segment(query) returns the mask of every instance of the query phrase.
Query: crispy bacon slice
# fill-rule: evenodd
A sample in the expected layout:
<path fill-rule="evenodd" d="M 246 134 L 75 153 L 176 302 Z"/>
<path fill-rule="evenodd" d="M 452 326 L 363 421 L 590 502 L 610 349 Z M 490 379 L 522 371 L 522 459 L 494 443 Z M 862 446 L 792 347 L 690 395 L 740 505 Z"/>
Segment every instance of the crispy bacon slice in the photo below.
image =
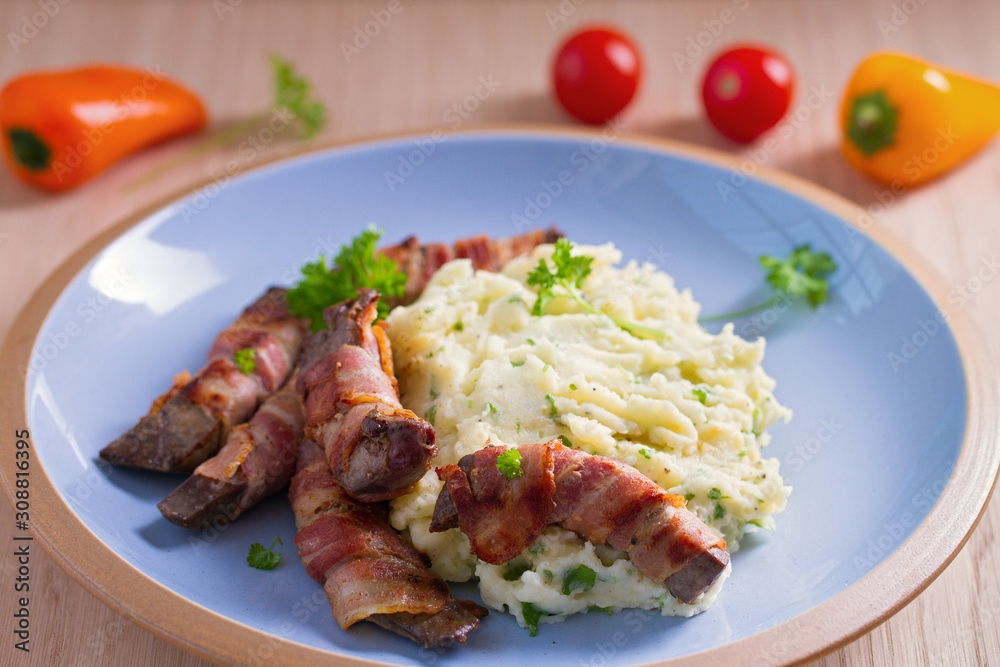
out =
<path fill-rule="evenodd" d="M 190 472 L 202 462 L 216 453 L 233 427 L 247 420 L 261 403 L 281 386 L 295 365 L 306 330 L 305 323 L 289 313 L 285 296 L 287 289 L 271 288 L 246 309 L 232 325 L 218 335 L 208 355 L 207 363 L 190 382 L 184 373 L 178 376 L 172 389 L 154 401 L 150 411 L 137 425 L 102 450 L 99 456 L 115 465 L 172 472 Z M 254 350 L 254 370 L 244 374 L 234 361 L 234 353 L 244 349 Z"/>
<path fill-rule="evenodd" d="M 355 499 L 364 502 L 382 501 L 403 494 L 427 471 L 436 452 L 434 432 L 430 424 L 402 407 L 399 401 L 389 342 L 380 324 L 374 323 L 378 294 L 372 289 L 361 289 L 358 298 L 329 307 L 323 314 L 330 329 L 317 332 L 307 342 L 296 386 L 306 419 L 305 434 L 324 448 L 335 479 Z"/>
<path fill-rule="evenodd" d="M 300 557 L 310 577 L 322 584 L 336 621 L 345 630 L 358 621 L 367 620 L 428 647 L 465 643 L 467 633 L 479 626 L 479 619 L 487 615 L 487 610 L 472 602 L 457 600 L 451 597 L 446 583 L 427 568 L 427 558 L 390 527 L 384 504 L 361 504 L 352 499 L 338 486 L 322 451 L 311 440 L 303 439 L 296 473 L 292 480 L 289 495 L 295 515 L 298 532 L 295 541 Z"/>
<path fill-rule="evenodd" d="M 563 236 L 554 226 L 546 230 L 536 230 L 517 236 L 492 240 L 487 234 L 459 240 L 452 246 L 439 243 L 421 245 L 416 236 L 410 236 L 399 244 L 380 249 L 379 253 L 397 262 L 398 268 L 408 276 L 403 297 L 397 302 L 390 302 L 391 306 L 411 303 L 418 298 L 435 272 L 447 262 L 457 258 L 469 258 L 472 262 L 473 268 L 479 270 L 498 271 L 513 258 L 529 253 L 535 246 L 545 243 L 553 243 Z"/>
<path fill-rule="evenodd" d="M 266 400 L 247 423 L 234 428 L 219 453 L 196 468 L 193 474 L 157 506 L 168 521 L 185 528 L 200 530 L 214 524 L 224 524 L 233 521 L 245 511 L 286 486 L 295 471 L 304 419 L 295 389 L 293 376 L 281 390 Z"/>
<path fill-rule="evenodd" d="M 528 547 L 548 524 L 558 524 L 595 543 L 606 543 L 627 553 L 636 567 L 648 577 L 664 583 L 674 596 L 688 604 L 713 584 L 729 562 L 724 542 L 686 508 L 684 499 L 666 492 L 634 468 L 616 459 L 591 455 L 565 447 L 558 438 L 547 443 L 520 446 L 522 475 L 512 480 L 503 477 L 495 460 L 507 447 L 489 447 L 462 458 L 458 464 L 438 468 L 438 475 L 445 483 L 437 501 L 430 530 L 435 533 L 458 526 L 469 538 L 474 555 L 491 564 L 503 564 Z"/>

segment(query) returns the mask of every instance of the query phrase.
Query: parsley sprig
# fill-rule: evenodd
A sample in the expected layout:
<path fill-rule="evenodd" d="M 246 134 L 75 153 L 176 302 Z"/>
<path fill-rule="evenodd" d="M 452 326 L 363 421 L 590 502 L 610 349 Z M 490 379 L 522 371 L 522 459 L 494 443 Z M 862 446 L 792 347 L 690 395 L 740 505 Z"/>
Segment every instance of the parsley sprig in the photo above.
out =
<path fill-rule="evenodd" d="M 746 309 L 715 316 L 699 318 L 699 323 L 736 319 L 768 308 L 788 297 L 804 297 L 813 309 L 827 301 L 829 284 L 826 278 L 837 269 L 837 264 L 828 253 L 813 251 L 809 243 L 795 247 L 787 258 L 783 259 L 768 255 L 761 255 L 758 260 L 762 268 L 767 271 L 766 280 L 776 293 L 771 299 Z"/>
<path fill-rule="evenodd" d="M 521 466 L 521 453 L 516 449 L 508 449 L 497 456 L 495 462 L 498 469 L 503 476 L 508 479 L 515 479 L 521 476 L 524 472 Z"/>
<path fill-rule="evenodd" d="M 388 315 L 388 307 L 384 298 L 402 296 L 407 278 L 406 274 L 398 270 L 397 263 L 377 253 L 376 246 L 382 232 L 370 226 L 349 242 L 342 246 L 332 265 L 328 267 L 326 259 L 322 254 L 316 262 L 305 264 L 301 269 L 302 279 L 286 294 L 290 311 L 297 316 L 308 319 L 314 332 L 325 327 L 322 314 L 326 307 L 347 299 L 356 297 L 358 287 L 368 287 L 377 290 L 383 297 L 378 304 L 379 318 Z"/>
<path fill-rule="evenodd" d="M 622 329 L 639 338 L 665 339 L 664 332 L 634 323 L 605 312 L 590 304 L 579 291 L 585 279 L 592 271 L 593 257 L 571 254 L 572 244 L 568 239 L 562 238 L 557 241 L 552 257 L 554 272 L 544 258 L 540 259 L 538 264 L 528 275 L 527 284 L 539 288 L 538 297 L 532 310 L 532 315 L 541 316 L 554 298 L 564 296 L 571 298 L 586 312 L 606 316 Z"/>
<path fill-rule="evenodd" d="M 248 565 L 257 569 L 266 570 L 274 569 L 281 560 L 282 554 L 273 550 L 276 544 L 283 544 L 279 537 L 276 537 L 270 548 L 266 549 L 259 543 L 255 542 L 251 544 L 247 558 Z"/>
<path fill-rule="evenodd" d="M 263 139 L 248 146 L 244 145 L 266 128 L 271 132 L 275 131 L 273 120 L 287 121 L 281 128 L 290 126 L 295 130 L 299 139 L 311 139 L 326 125 L 327 113 L 324 104 L 312 96 L 312 87 L 309 81 L 297 73 L 292 63 L 276 55 L 270 55 L 273 87 L 271 104 L 257 113 L 207 136 L 202 140 L 161 163 L 125 186 L 125 190 L 133 190 L 178 167 L 221 147 L 241 142 L 241 156 L 244 148 L 251 149 L 254 156 Z"/>

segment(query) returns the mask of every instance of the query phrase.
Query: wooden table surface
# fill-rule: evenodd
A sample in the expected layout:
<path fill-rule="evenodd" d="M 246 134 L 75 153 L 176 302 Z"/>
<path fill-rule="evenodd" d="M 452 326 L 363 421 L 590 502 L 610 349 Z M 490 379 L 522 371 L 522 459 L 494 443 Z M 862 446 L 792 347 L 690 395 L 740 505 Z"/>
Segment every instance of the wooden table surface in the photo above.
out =
<path fill-rule="evenodd" d="M 646 75 L 638 99 L 623 118 L 627 131 L 711 146 L 805 177 L 869 209 L 879 224 L 902 237 L 937 270 L 947 286 L 978 286 L 963 309 L 981 329 L 994 358 L 1000 358 L 1000 281 L 992 281 L 1000 240 L 1000 143 L 994 143 L 956 171 L 926 187 L 898 197 L 854 172 L 839 155 L 838 98 L 854 65 L 872 50 L 891 49 L 912 52 L 954 68 L 1000 81 L 1000 2 L 931 0 L 863 1 L 602 2 L 595 0 L 536 2 L 274 2 L 231 0 L 141 3 L 43 0 L 0 3 L 0 82 L 29 69 L 107 61 L 155 67 L 200 91 L 217 126 L 251 115 L 267 104 L 270 92 L 268 54 L 280 53 L 297 64 L 329 107 L 330 123 L 318 141 L 348 140 L 375 134 L 455 126 L 452 108 L 473 93 L 483 76 L 497 82 L 493 91 L 458 123 L 462 128 L 501 123 L 569 123 L 551 101 L 547 73 L 554 48 L 576 25 L 597 20 L 614 22 L 633 34 L 645 54 Z M 184 148 L 181 140 L 132 157 L 85 186 L 59 196 L 35 191 L 0 171 L 0 284 L 7 285 L 0 306 L 0 335 L 5 335 L 16 315 L 40 282 L 76 249 L 126 215 L 170 193 L 204 179 L 236 155 L 236 148 L 220 149 L 133 191 L 123 191 L 124 184 Z M 819 661 L 823 665 L 1000 665 L 1000 542 L 1000 508 L 993 502 L 968 543 L 942 575 L 901 612 L 871 632 Z M 0 562 L 0 663 L 16 665 L 199 665 L 205 663 L 136 626 L 102 604 L 38 551 L 31 570 L 31 653 L 13 650 L 12 628 L 14 559 L 6 546 Z M 716 136 L 700 117 L 697 89 L 709 53 L 741 40 L 767 41 L 786 54 L 796 68 L 800 82 L 796 108 L 812 93 L 820 101 L 772 151 L 753 154 Z M 343 49 L 373 16 L 391 5 L 398 13 L 355 53 Z M 7 546 L 14 523 L 12 508 L 0 502 L 0 530 Z M 300 147 L 280 140 L 263 151 L 263 160 Z M 21 382 L 14 369 L 3 368 L 4 382 Z M 5 438 L 22 425 L 4 424 Z"/>

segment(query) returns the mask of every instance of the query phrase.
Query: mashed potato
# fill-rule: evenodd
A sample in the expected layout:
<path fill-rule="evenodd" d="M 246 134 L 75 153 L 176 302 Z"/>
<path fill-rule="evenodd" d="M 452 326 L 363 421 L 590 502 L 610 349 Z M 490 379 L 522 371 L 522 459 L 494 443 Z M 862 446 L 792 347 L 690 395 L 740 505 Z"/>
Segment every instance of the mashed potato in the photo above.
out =
<path fill-rule="evenodd" d="M 565 443 L 587 453 L 615 457 L 633 466 L 668 491 L 687 497 L 689 508 L 726 539 L 729 551 L 735 551 L 748 524 L 772 529 L 772 515 L 783 510 L 790 488 L 782 484 L 777 460 L 760 457 L 770 424 L 791 414 L 773 398 L 774 381 L 760 368 L 765 341 L 748 342 L 735 335 L 730 324 L 717 336 L 705 332 L 696 322 L 699 307 L 688 291 L 678 292 L 668 274 L 631 262 L 620 268 L 621 253 L 610 245 L 574 247 L 574 253 L 594 257 L 593 269 L 580 291 L 600 310 L 665 332 L 663 340 L 640 339 L 619 328 L 608 317 L 584 313 L 571 298 L 555 298 L 544 317 L 530 314 L 537 294 L 526 283 L 528 273 L 554 250 L 550 244 L 536 248 L 530 257 L 512 261 L 502 273 L 474 272 L 468 260 L 455 260 L 438 271 L 416 304 L 394 309 L 387 320 L 403 405 L 434 424 L 439 451 L 434 466 L 452 463 L 488 444 L 516 446 L 563 436 Z M 553 622 L 592 608 L 618 609 L 632 607 L 660 610 L 665 615 L 690 616 L 710 606 L 729 570 L 712 588 L 689 605 L 679 602 L 662 586 L 638 572 L 624 554 L 605 545 L 595 546 L 568 531 L 552 525 L 513 562 L 496 567 L 477 560 L 470 552 L 468 539 L 458 530 L 430 534 L 428 528 L 442 483 L 431 469 L 411 493 L 392 501 L 391 524 L 408 531 L 413 543 L 431 557 L 434 571 L 453 582 L 478 577 L 484 603 L 498 609 L 507 608 L 523 626 L 525 604 L 542 613 L 541 622 Z M 564 579 L 581 564 L 597 573 L 593 588 L 563 593 Z"/>

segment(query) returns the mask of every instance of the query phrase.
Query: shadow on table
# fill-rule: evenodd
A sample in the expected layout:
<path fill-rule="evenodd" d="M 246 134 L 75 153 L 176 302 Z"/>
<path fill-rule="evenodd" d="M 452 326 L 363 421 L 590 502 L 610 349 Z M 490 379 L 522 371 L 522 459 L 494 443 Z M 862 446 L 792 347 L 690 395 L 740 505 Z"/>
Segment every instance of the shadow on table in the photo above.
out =
<path fill-rule="evenodd" d="M 0 212 L 23 207 L 50 200 L 57 195 L 43 191 L 28 185 L 16 179 L 8 170 L 4 169 L 0 176 Z"/>
<path fill-rule="evenodd" d="M 865 209 L 872 208 L 876 214 L 881 212 L 879 207 L 885 207 L 905 197 L 907 192 L 900 188 L 894 190 L 863 175 L 850 165 L 843 156 L 839 144 L 827 145 L 778 165 L 768 156 L 763 165 L 796 175 L 844 197 Z M 637 127 L 636 131 L 681 141 L 728 153 L 741 160 L 748 159 L 754 149 L 762 150 L 768 135 L 754 143 L 742 144 L 729 140 L 716 131 L 705 119 L 698 117 L 673 119 L 665 124 Z"/>
<path fill-rule="evenodd" d="M 550 93 L 546 92 L 537 92 L 492 100 L 482 108 L 489 109 L 488 118 L 485 114 L 481 119 L 486 122 L 507 123 L 537 123 L 575 125 L 576 123 L 558 107 Z"/>

